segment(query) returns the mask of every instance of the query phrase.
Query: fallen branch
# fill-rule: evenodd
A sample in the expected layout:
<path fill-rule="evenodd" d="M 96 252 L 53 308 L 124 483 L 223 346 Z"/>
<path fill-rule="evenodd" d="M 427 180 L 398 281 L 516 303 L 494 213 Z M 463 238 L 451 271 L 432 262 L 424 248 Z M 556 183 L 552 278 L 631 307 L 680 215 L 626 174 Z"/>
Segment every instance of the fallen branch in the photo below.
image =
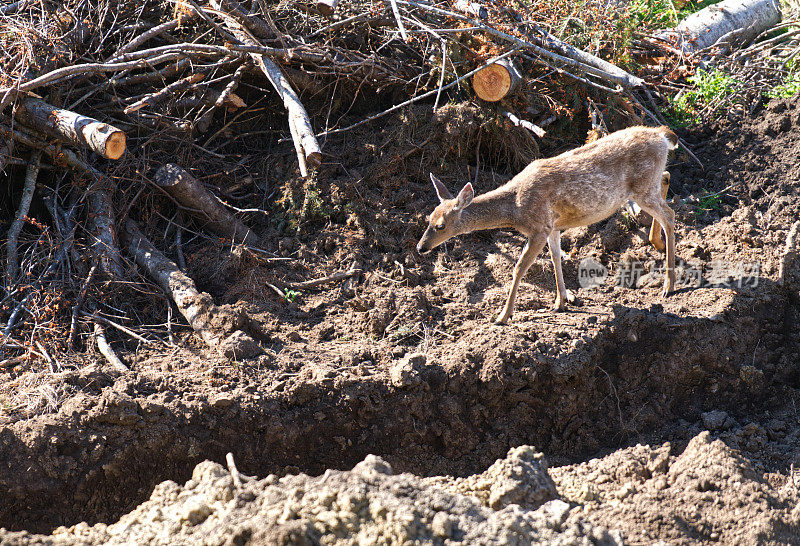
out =
<path fill-rule="evenodd" d="M 209 294 L 198 291 L 193 280 L 179 270 L 178 266 L 152 245 L 142 234 L 133 220 L 127 219 L 123 232 L 123 239 L 128 250 L 138 265 L 145 269 L 156 282 L 173 300 L 190 325 L 203 339 L 207 344 L 229 358 L 246 358 L 255 356 L 261 352 L 261 348 L 256 341 L 242 330 L 248 322 L 248 317 L 228 306 L 216 306 Z"/>
<path fill-rule="evenodd" d="M 18 238 L 27 217 L 35 189 L 39 171 L 41 153 L 35 150 L 31 156 L 26 173 L 24 188 L 17 214 L 8 232 L 8 238 L 6 244 L 6 253 L 7 263 L 6 274 L 9 287 L 17 281 L 19 270 L 17 247 Z"/>
<path fill-rule="evenodd" d="M 99 322 L 94 322 L 94 334 L 99 351 L 114 368 L 121 372 L 126 372 L 131 370 L 121 361 L 108 343 L 103 329 Z"/>
<path fill-rule="evenodd" d="M 630 74 L 616 66 L 595 56 L 567 44 L 559 40 L 545 31 L 539 30 L 540 35 L 534 38 L 546 47 L 540 46 L 496 29 L 475 19 L 414 0 L 395 0 L 400 4 L 405 5 L 467 22 L 485 32 L 519 47 L 532 50 L 541 56 L 560 62 L 575 69 L 595 76 L 628 89 L 644 86 L 644 80 Z M 555 48 L 559 53 L 552 52 L 547 47 Z"/>
<path fill-rule="evenodd" d="M 206 75 L 204 72 L 197 72 L 174 82 L 168 85 L 164 88 L 143 98 L 128 106 L 122 111 L 126 114 L 131 114 L 147 106 L 150 107 L 165 101 L 175 94 L 182 91 L 203 80 Z"/>
<path fill-rule="evenodd" d="M 67 66 L 52 71 L 17 86 L 0 88 L 0 94 L 4 94 L 3 106 L 8 105 L 8 100 L 4 97 L 7 93 L 12 97 L 20 93 L 30 91 L 48 84 L 78 76 L 85 76 L 89 74 L 111 72 L 137 68 L 149 67 L 156 64 L 186 57 L 186 53 L 179 51 L 173 51 L 162 55 L 125 62 L 111 63 L 90 63 Z"/>
<path fill-rule="evenodd" d="M 181 22 L 180 18 L 171 20 L 156 26 L 146 31 L 132 40 L 117 51 L 112 60 L 120 57 L 127 53 L 136 49 L 140 45 L 147 41 L 164 33 L 173 30 L 179 26 Z"/>
<path fill-rule="evenodd" d="M 294 123 L 295 130 L 293 135 L 296 145 L 300 146 L 308 163 L 314 167 L 320 166 L 322 154 L 307 113 L 299 98 L 280 69 L 270 58 L 265 55 L 250 53 L 256 65 L 264 74 L 281 97 L 288 112 L 290 129 Z M 240 41 L 246 45 L 262 46 L 257 40 L 246 32 L 241 25 L 233 17 L 229 16 L 225 18 L 225 25 L 236 37 Z M 215 9 L 225 13 L 223 4 L 224 0 L 212 0 L 211 2 Z"/>
<path fill-rule="evenodd" d="M 161 167 L 155 175 L 156 184 L 167 191 L 177 202 L 202 221 L 214 232 L 233 241 L 237 244 L 244 244 L 248 246 L 260 247 L 260 239 L 244 223 L 223 207 L 215 197 L 207 190 L 190 174 L 177 165 L 173 164 L 168 164 Z"/>
<path fill-rule="evenodd" d="M 24 97 L 18 104 L 15 110 L 15 117 L 20 123 L 54 138 L 76 146 L 87 148 L 106 158 L 115 160 L 120 158 L 126 149 L 126 133 L 110 125 L 68 110 L 57 108 L 35 97 Z"/>
<path fill-rule="evenodd" d="M 531 122 L 522 119 L 518 117 L 512 113 L 508 111 L 501 111 L 501 113 L 509 119 L 515 126 L 524 128 L 532 132 L 537 136 L 541 138 L 546 134 L 546 131 L 539 126 Z"/>
<path fill-rule="evenodd" d="M 87 193 L 87 201 L 90 232 L 94 238 L 93 248 L 99 258 L 101 269 L 112 279 L 124 279 L 124 267 L 117 240 L 115 225 L 115 217 L 112 198 L 114 188 L 110 178 L 101 175 L 95 182 Z"/>

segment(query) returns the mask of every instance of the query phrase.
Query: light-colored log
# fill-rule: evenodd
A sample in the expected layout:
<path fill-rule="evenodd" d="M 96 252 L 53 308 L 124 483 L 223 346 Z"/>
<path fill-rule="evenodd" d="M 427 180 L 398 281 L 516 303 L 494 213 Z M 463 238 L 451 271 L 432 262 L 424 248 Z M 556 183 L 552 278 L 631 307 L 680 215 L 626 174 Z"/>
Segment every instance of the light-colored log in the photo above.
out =
<path fill-rule="evenodd" d="M 689 16 L 672 29 L 662 33 L 661 37 L 678 35 L 679 45 L 684 53 L 692 53 L 714 45 L 718 40 L 735 31 L 741 31 L 736 37 L 744 43 L 753 39 L 766 30 L 779 23 L 782 17 L 779 0 L 723 0 L 725 1 L 707 7 Z"/>
<path fill-rule="evenodd" d="M 165 190 L 180 204 L 188 209 L 188 213 L 193 215 L 206 224 L 212 231 L 237 243 L 260 248 L 260 240 L 247 226 L 230 212 L 207 190 L 190 174 L 176 164 L 168 164 L 161 167 L 155 175 L 155 180 L 158 185 Z"/>
<path fill-rule="evenodd" d="M 452 5 L 455 9 L 465 14 L 482 19 L 486 19 L 488 16 L 488 12 L 487 8 L 480 4 L 469 0 L 458 0 Z"/>
<path fill-rule="evenodd" d="M 78 146 L 87 148 L 108 159 L 119 159 L 123 154 L 126 148 L 126 133 L 110 125 L 68 110 L 57 108 L 37 98 L 31 97 L 26 97 L 19 102 L 15 111 L 15 116 L 18 122 L 59 140 Z"/>
<path fill-rule="evenodd" d="M 179 311 L 207 344 L 229 358 L 247 358 L 255 356 L 262 351 L 257 342 L 241 330 L 248 322 L 247 317 L 228 306 L 217 306 L 210 295 L 198 290 L 193 280 L 182 272 L 175 263 L 170 260 L 162 253 L 142 234 L 134 221 L 127 219 L 122 234 L 123 241 L 137 264 L 146 270 L 156 282 L 175 302 Z"/>
<path fill-rule="evenodd" d="M 522 80 L 522 76 L 512 61 L 506 59 L 502 59 L 490 65 L 476 73 L 472 79 L 473 88 L 477 96 L 483 100 L 491 102 L 496 102 L 504 98 L 514 92 Z"/>

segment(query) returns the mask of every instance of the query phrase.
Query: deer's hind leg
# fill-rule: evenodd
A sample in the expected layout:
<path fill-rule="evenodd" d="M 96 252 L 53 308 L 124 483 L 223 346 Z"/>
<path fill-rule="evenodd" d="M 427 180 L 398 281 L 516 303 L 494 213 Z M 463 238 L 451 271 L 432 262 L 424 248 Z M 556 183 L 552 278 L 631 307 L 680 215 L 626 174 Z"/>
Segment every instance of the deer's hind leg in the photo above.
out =
<path fill-rule="evenodd" d="M 550 234 L 547 239 L 549 249 L 554 268 L 557 288 L 557 296 L 554 309 L 558 311 L 563 311 L 567 303 L 573 303 L 575 299 L 574 295 L 566 289 L 563 277 L 561 262 L 561 232 L 555 228 Z"/>
<path fill-rule="evenodd" d="M 649 234 L 649 240 L 656 249 L 663 252 L 665 249 L 665 243 L 662 234 L 662 227 L 654 217 L 653 219 Z M 661 196 L 666 201 L 667 194 L 670 180 L 670 174 L 668 171 L 664 171 L 661 178 Z"/>
<path fill-rule="evenodd" d="M 497 324 L 502 324 L 506 323 L 513 313 L 518 287 L 521 280 L 527 272 L 536 257 L 542 250 L 547 240 L 548 234 L 543 231 L 530 235 L 526 244 L 514 269 L 511 287 L 505 304 L 498 317 L 495 322 Z"/>
<path fill-rule="evenodd" d="M 675 282 L 675 238 L 674 234 L 675 220 L 675 213 L 667 204 L 666 200 L 658 190 L 654 186 L 653 191 L 645 195 L 635 196 L 634 198 L 641 208 L 653 217 L 654 223 L 657 222 L 663 227 L 666 235 L 666 263 L 665 282 L 663 294 L 665 296 L 669 294 L 674 288 Z"/>

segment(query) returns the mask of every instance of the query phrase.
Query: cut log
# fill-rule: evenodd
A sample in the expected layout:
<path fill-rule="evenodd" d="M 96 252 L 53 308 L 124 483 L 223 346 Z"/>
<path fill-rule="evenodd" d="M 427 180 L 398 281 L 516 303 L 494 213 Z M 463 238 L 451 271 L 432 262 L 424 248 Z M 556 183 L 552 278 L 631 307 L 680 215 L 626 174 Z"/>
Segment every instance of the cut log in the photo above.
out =
<path fill-rule="evenodd" d="M 260 247 L 260 240 L 248 227 L 230 212 L 207 190 L 190 174 L 177 165 L 173 164 L 168 164 L 161 167 L 157 172 L 155 176 L 156 183 L 170 194 L 178 203 L 187 208 L 188 212 L 206 223 L 207 227 L 216 233 L 232 240 L 236 243 L 256 247 Z"/>
<path fill-rule="evenodd" d="M 209 294 L 198 291 L 192 279 L 180 271 L 178 266 L 152 245 L 150 241 L 144 237 L 133 220 L 127 219 L 122 234 L 123 241 L 138 265 L 145 269 L 156 282 L 175 302 L 179 311 L 207 344 L 229 358 L 249 358 L 258 355 L 262 350 L 256 341 L 242 330 L 250 321 L 244 314 L 229 306 L 217 306 Z"/>
<path fill-rule="evenodd" d="M 331 17 L 335 11 L 338 4 L 340 0 L 317 0 L 316 6 L 319 13 L 327 17 Z"/>
<path fill-rule="evenodd" d="M 473 88 L 477 96 L 485 101 L 494 102 L 498 101 L 511 94 L 516 88 L 522 80 L 521 74 L 512 61 L 506 59 L 502 59 L 490 65 L 476 73 L 472 79 Z"/>
<path fill-rule="evenodd" d="M 119 159 L 123 154 L 126 148 L 126 133 L 110 125 L 71 111 L 57 108 L 39 99 L 32 97 L 26 97 L 19 102 L 15 111 L 15 116 L 18 122 L 59 140 L 78 146 L 87 148 L 108 159 Z"/>
<path fill-rule="evenodd" d="M 778 0 L 724 0 L 723 2 L 709 6 L 689 16 L 672 29 L 661 33 L 659 37 L 666 38 L 677 35 L 679 48 L 685 53 L 692 53 L 711 46 L 730 33 L 738 31 L 737 39 L 746 43 L 781 21 L 782 16 Z"/>

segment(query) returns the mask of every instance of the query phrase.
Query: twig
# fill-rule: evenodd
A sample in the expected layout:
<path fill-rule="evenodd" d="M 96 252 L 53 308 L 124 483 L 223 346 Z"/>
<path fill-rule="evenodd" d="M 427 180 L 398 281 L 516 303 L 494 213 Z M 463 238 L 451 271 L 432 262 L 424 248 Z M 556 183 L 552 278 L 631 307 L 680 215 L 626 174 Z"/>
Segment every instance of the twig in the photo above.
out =
<path fill-rule="evenodd" d="M 128 328 L 96 313 L 94 314 L 83 311 L 80 311 L 81 316 L 87 317 L 113 327 L 142 342 L 146 344 L 153 344 L 154 342 L 145 338 Z"/>
<path fill-rule="evenodd" d="M 436 96 L 433 108 L 434 114 L 438 107 L 440 97 L 442 89 L 444 82 L 446 67 L 447 54 L 446 41 L 443 39 L 441 39 L 442 55 L 442 62 L 441 71 L 438 90 Z"/>
<path fill-rule="evenodd" d="M 234 486 L 238 489 L 242 488 L 242 483 L 240 475 L 235 463 L 233 456 L 230 452 L 226 454 L 226 460 L 232 479 Z"/>
<path fill-rule="evenodd" d="M 97 345 L 99 351 L 114 368 L 121 372 L 126 372 L 130 370 L 118 357 L 107 341 L 104 330 L 103 329 L 99 322 L 94 322 L 94 333 Z"/>
<path fill-rule="evenodd" d="M 36 182 L 39 172 L 41 153 L 40 151 L 34 151 L 31 156 L 26 173 L 24 188 L 17 214 L 8 232 L 8 239 L 6 245 L 6 249 L 7 267 L 6 271 L 7 281 L 7 286 L 10 286 L 16 282 L 19 271 L 17 248 L 18 239 L 28 214 L 35 189 Z"/>
<path fill-rule="evenodd" d="M 154 27 L 141 34 L 119 49 L 114 56 L 115 59 L 122 56 L 127 52 L 135 50 L 141 44 L 165 32 L 168 32 L 177 28 L 180 23 L 180 19 L 174 19 Z"/>
<path fill-rule="evenodd" d="M 390 0 L 392 11 L 399 30 L 401 36 L 404 42 L 408 42 L 408 36 L 405 28 L 402 21 L 397 3 L 397 0 Z"/>
<path fill-rule="evenodd" d="M 541 138 L 545 135 L 545 130 L 533 123 L 525 120 L 521 119 L 509 111 L 504 110 L 500 112 L 509 119 L 515 126 L 524 128 L 532 132 Z"/>
<path fill-rule="evenodd" d="M 128 106 L 122 112 L 126 114 L 131 114 L 147 106 L 152 106 L 163 102 L 174 94 L 184 90 L 201 81 L 205 78 L 206 73 L 202 72 L 198 72 L 174 82 L 168 85 L 164 88 L 143 98 Z"/>
<path fill-rule="evenodd" d="M 93 279 L 98 266 L 98 260 L 95 260 L 82 286 L 72 312 L 71 322 L 68 340 L 68 350 L 73 351 L 75 339 L 77 332 L 77 322 L 78 316 Z"/>

